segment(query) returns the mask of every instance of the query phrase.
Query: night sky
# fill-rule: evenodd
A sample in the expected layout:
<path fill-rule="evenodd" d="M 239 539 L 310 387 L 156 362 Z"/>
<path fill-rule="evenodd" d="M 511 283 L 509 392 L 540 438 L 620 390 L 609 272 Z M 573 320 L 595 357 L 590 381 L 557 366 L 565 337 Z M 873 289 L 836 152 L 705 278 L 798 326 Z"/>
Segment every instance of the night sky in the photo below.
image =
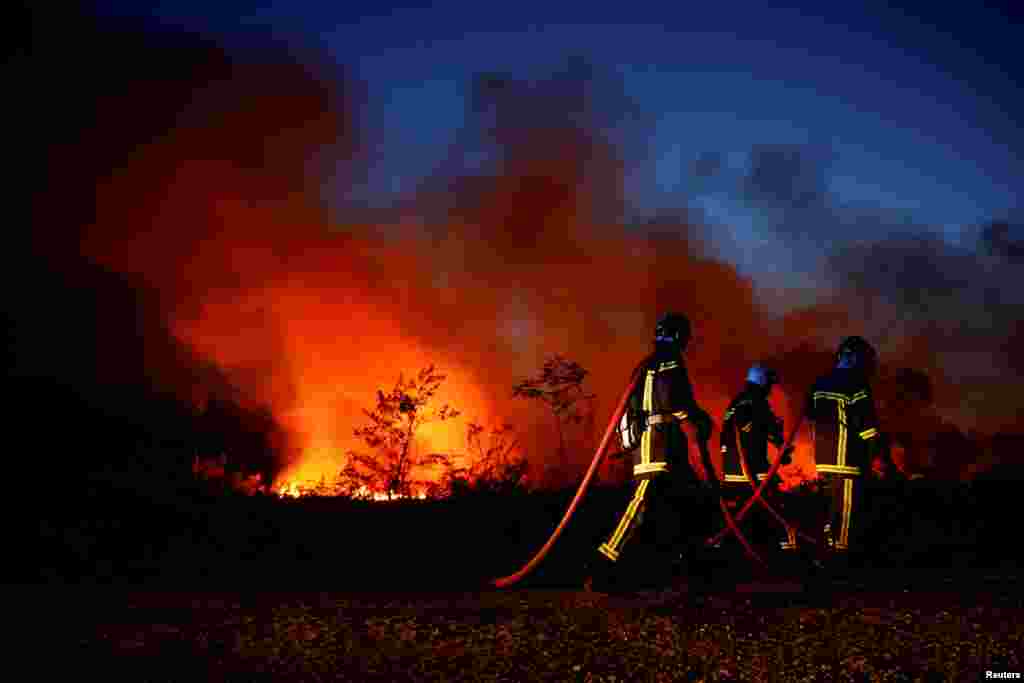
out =
<path fill-rule="evenodd" d="M 987 2 L 957 9 L 922 3 L 902 10 L 871 2 L 867 6 L 766 8 L 757 3 L 700 3 L 683 7 L 652 3 L 516 3 L 498 8 L 471 3 L 404 4 L 387 9 L 375 3 L 298 3 L 164 2 L 147 15 L 158 23 L 204 33 L 232 47 L 271 37 L 289 43 L 298 54 L 318 51 L 349 67 L 368 84 L 365 117 L 374 124 L 367 140 L 374 161 L 356 186 L 327 185 L 324 196 L 335 204 L 348 199 L 383 206 L 409 193 L 433 173 L 470 160 L 451 160 L 452 146 L 465 120 L 468 85 L 476 72 L 500 72 L 525 77 L 542 75 L 574 55 L 618 79 L 631 102 L 630 119 L 614 121 L 626 169 L 624 184 L 631 209 L 639 214 L 685 208 L 720 226 L 714 243 L 724 257 L 766 284 L 808 286 L 807 274 L 821 267 L 822 245 L 878 235 L 910 223 L 955 244 L 972 243 L 972 227 L 1013 214 L 1024 165 L 1018 122 L 1024 110 L 1013 55 L 1020 16 Z M 808 161 L 780 159 L 783 169 L 825 194 L 830 216 L 810 210 L 786 187 L 753 188 L 743 177 L 778 157 L 755 155 L 761 145 L 790 145 Z M 814 244 L 806 250 L 776 238 L 779 226 L 786 232 L 812 232 Z M 136 3 L 110 3 L 104 11 L 131 15 Z M 841 224 L 834 214 L 843 214 L 857 225 Z"/>
<path fill-rule="evenodd" d="M 384 9 L 380 3 L 288 3 L 164 2 L 145 13 L 129 2 L 99 2 L 96 26 L 134 30 L 142 44 L 199 36 L 248 74 L 237 100 L 265 117 L 243 120 L 268 139 L 280 179 L 217 176 L 170 185 L 162 175 L 231 138 L 250 145 L 249 129 L 226 127 L 224 136 L 190 137 L 189 124 L 174 123 L 177 144 L 136 151 L 146 162 L 124 174 L 127 183 L 145 183 L 149 170 L 167 192 L 127 193 L 116 172 L 98 185 L 96 220 L 82 252 L 118 271 L 143 276 L 165 296 L 170 327 L 224 367 L 269 365 L 244 385 L 314 422 L 335 410 L 309 397 L 334 391 L 350 413 L 375 382 L 347 388 L 299 358 L 326 358 L 337 335 L 315 325 L 333 316 L 359 320 L 366 335 L 400 335 L 421 351 L 400 359 L 408 365 L 430 356 L 448 360 L 458 389 L 491 418 L 510 411 L 492 396 L 552 352 L 578 353 L 608 397 L 643 347 L 657 309 L 674 306 L 691 312 L 699 324 L 692 368 L 717 413 L 748 362 L 763 356 L 791 364 L 800 343 L 829 350 L 842 334 L 864 334 L 895 365 L 912 365 L 933 377 L 940 414 L 967 427 L 1002 429 L 1019 424 L 1014 398 L 1020 376 L 1022 221 L 1018 192 L 1024 173 L 1024 147 L 1018 127 L 1024 107 L 1013 57 L 1020 35 L 1020 15 L 988 3 L 894 9 L 878 4 L 769 9 L 757 3 L 658 4 L 636 3 L 440 3 Z M 236 228 L 195 228 L 196 249 L 143 265 L 138 256 L 170 244 L 158 235 L 169 206 L 178 207 L 177 225 L 206 223 L 213 214 Z M 344 99 L 341 152 L 329 131 L 296 133 L 319 109 L 306 75 Z M 313 158 L 326 164 L 305 184 L 302 206 L 259 211 L 254 203 Z M 250 340 L 247 355 L 216 341 L 237 328 L 241 309 L 273 321 L 274 332 Z M 113 81 L 138 56 L 126 53 L 85 78 Z M 141 109 L 120 116 L 163 120 L 152 98 L 131 94 Z M 315 252 L 295 246 L 327 235 L 354 241 Z M 278 91 L 311 107 L 296 113 L 274 103 Z M 195 112 L 218 111 L 196 85 Z M 376 267 L 387 258 L 410 259 L 403 272 Z M 85 38 L 60 56 L 70 64 L 90 44 Z M 135 219 L 132 241 L 108 226 L 126 223 Z M 330 298 L 351 304 L 344 316 L 322 303 Z M 293 254 L 292 260 L 256 257 L 260 249 Z M 315 226 L 309 234 L 291 229 L 298 215 Z M 554 184 L 531 189 L 527 179 L 546 174 Z M 204 59 L 193 45 L 183 75 Z M 571 189 L 568 203 L 552 196 L 559 182 Z M 483 73 L 497 86 L 480 100 Z M 215 254 L 232 267 L 213 277 Z M 138 216 L 152 216 L 152 228 L 138 232 Z M 304 66 L 268 70 L 273 61 Z M 146 81 L 143 68 L 124 79 Z M 295 130 L 278 136 L 282 119 Z"/>
<path fill-rule="evenodd" d="M 694 163 L 702 155 L 725 155 L 726 167 L 743 167 L 753 145 L 778 143 L 827 147 L 830 152 L 824 181 L 837 202 L 901 210 L 955 239 L 963 228 L 1015 208 L 1023 156 L 1017 127 L 1022 104 L 1013 55 L 1019 17 L 990 5 L 940 9 L 924 2 L 912 9 L 896 10 L 882 5 L 842 8 L 806 3 L 804 8 L 768 9 L 757 3 L 704 3 L 685 8 L 654 3 L 515 3 L 515 7 L 488 8 L 475 3 L 438 3 L 381 8 L 380 3 L 339 3 L 337 7 L 302 1 L 264 4 L 163 2 L 149 15 L 157 22 L 204 33 L 232 46 L 271 35 L 304 51 L 322 50 L 369 83 L 367 118 L 374 120 L 375 168 L 356 194 L 378 204 L 410 190 L 441 163 L 465 117 L 467 85 L 474 73 L 490 71 L 540 75 L 574 54 L 618 75 L 638 110 L 636 125 L 642 129 L 624 152 L 629 166 L 629 196 L 641 211 L 693 202 L 754 235 L 765 233 L 764 218 L 730 183 L 709 183 Z M 136 3 L 109 3 L 108 12 L 130 14 Z"/>

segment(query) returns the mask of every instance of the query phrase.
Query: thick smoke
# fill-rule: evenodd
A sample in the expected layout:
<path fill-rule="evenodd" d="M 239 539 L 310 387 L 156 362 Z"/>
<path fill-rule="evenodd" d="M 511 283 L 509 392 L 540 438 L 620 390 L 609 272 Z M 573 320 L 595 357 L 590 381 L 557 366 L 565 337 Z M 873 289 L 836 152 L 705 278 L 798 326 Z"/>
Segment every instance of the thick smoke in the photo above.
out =
<path fill-rule="evenodd" d="M 216 162 L 229 169 L 270 167 L 279 175 L 248 183 L 246 194 L 277 198 L 297 192 L 309 164 L 280 140 L 256 133 L 247 101 L 229 88 L 248 77 L 250 94 L 278 79 L 276 90 L 291 95 L 276 105 L 323 110 L 322 101 L 335 97 L 335 90 L 295 84 L 312 81 L 300 66 L 257 65 L 246 74 L 217 46 L 196 38 L 130 23 L 100 22 L 87 13 L 37 8 L 22 14 L 25 47 L 9 65 L 16 126 L 8 161 L 15 174 L 16 203 L 3 268 L 7 366 L 16 407 L 8 413 L 17 428 L 7 438 L 28 445 L 69 474 L 141 458 L 153 465 L 187 468 L 193 454 L 213 455 L 227 448 L 236 464 L 271 475 L 279 467 L 284 437 L 269 411 L 266 396 L 242 390 L 255 379 L 199 350 L 176 329 L 182 311 L 196 311 L 211 289 L 236 287 L 228 257 L 207 270 L 220 275 L 192 280 L 186 264 L 201 261 L 209 245 L 217 240 L 216 229 L 194 220 L 172 188 L 178 166 L 194 161 L 206 170 L 206 190 L 230 185 L 230 172 L 209 176 Z M 204 88 L 220 107 L 207 106 L 207 115 L 228 117 L 237 134 L 218 142 L 215 119 L 207 119 L 206 138 L 193 134 L 190 147 L 172 131 L 196 126 L 194 106 Z M 300 120 L 283 121 L 302 130 L 310 118 L 299 113 Z M 255 374 L 274 376 L 265 364 Z"/>
<path fill-rule="evenodd" d="M 608 132 L 627 103 L 605 87 L 581 63 L 531 82 L 510 78 L 489 83 L 477 96 L 475 126 L 462 145 L 483 147 L 489 162 L 476 170 L 439 177 L 399 211 L 376 215 L 363 212 L 326 217 L 317 195 L 323 175 L 308 163 L 329 148 L 335 159 L 359 148 L 353 123 L 359 107 L 357 84 L 266 51 L 238 57 L 191 39 L 164 35 L 152 49 L 121 33 L 105 37 L 106 53 L 91 70 L 101 76 L 93 98 L 82 92 L 92 127 L 77 128 L 75 154 L 59 157 L 64 176 L 51 185 L 60 189 L 87 183 L 95 192 L 73 217 L 46 223 L 50 243 L 57 232 L 85 225 L 77 244 L 95 265 L 123 273 L 157 293 L 148 307 L 194 353 L 222 370 L 242 402 L 268 406 L 293 436 L 291 443 L 313 474 L 330 473 L 377 388 L 432 361 L 449 374 L 446 398 L 485 423 L 509 419 L 524 432 L 529 455 L 538 464 L 550 457 L 553 429 L 543 409 L 511 399 L 512 384 L 536 371 L 549 353 L 564 353 L 589 368 L 591 387 L 600 397 L 595 429 L 577 436 L 580 446 L 593 443 L 632 366 L 647 349 L 657 313 L 672 307 L 692 313 L 697 327 L 692 363 L 708 407 L 719 413 L 738 380 L 724 360 L 752 352 L 749 340 L 764 339 L 750 286 L 729 267 L 703 256 L 697 226 L 666 219 L 627 229 L 620 223 L 622 166 Z M 456 449 L 463 445 L 460 431 L 432 434 L 430 447 Z M 578 466 L 590 455 L 581 448 L 573 457 Z M 154 366 L 156 377 L 179 375 Z M 161 334 L 146 327 L 143 338 Z"/>
<path fill-rule="evenodd" d="M 510 396 L 514 383 L 537 371 L 548 354 L 563 353 L 590 370 L 589 384 L 599 398 L 594 429 L 576 435 L 572 475 L 585 463 L 631 368 L 648 349 L 657 314 L 676 309 L 692 316 L 696 334 L 688 358 L 700 402 L 720 416 L 751 361 L 777 358 L 787 379 L 779 407 L 793 424 L 805 386 L 831 363 L 830 349 L 841 334 L 881 332 L 905 308 L 913 323 L 882 343 L 882 350 L 928 378 L 927 405 L 951 399 L 945 365 L 928 332 L 942 304 L 936 296 L 959 296 L 961 280 L 930 280 L 911 296 L 898 284 L 921 269 L 857 280 L 886 259 L 845 250 L 834 255 L 842 297 L 772 322 L 759 308 L 753 283 L 706 250 L 707 228 L 685 211 L 629 224 L 622 191 L 625 168 L 616 144 L 632 109 L 615 83 L 576 62 L 564 71 L 534 79 L 488 77 L 478 82 L 466 129 L 444 170 L 392 211 L 325 211 L 319 195 L 330 160 L 343 160 L 340 172 L 354 178 L 373 155 L 358 144 L 362 85 L 336 70 L 268 48 L 235 55 L 191 37 L 130 29 L 51 37 L 100 47 L 96 51 L 52 49 L 37 76 L 61 84 L 43 123 L 47 139 L 71 143 L 52 149 L 47 197 L 40 194 L 33 237 L 49 268 L 70 287 L 93 287 L 73 269 L 119 274 L 130 297 L 146 292 L 127 325 L 94 323 L 97 341 L 137 336 L 135 348 L 179 349 L 162 355 L 141 351 L 147 380 L 198 405 L 224 395 L 258 413 L 266 407 L 289 438 L 275 440 L 278 466 L 299 466 L 289 475 L 331 474 L 377 389 L 432 362 L 449 375 L 442 398 L 487 424 L 507 419 L 523 431 L 527 454 L 535 464 L 549 463 L 556 443 L 550 414 Z M 828 203 L 817 177 L 785 154 L 764 154 L 746 189 L 751 200 L 821 217 Z M 986 239 L 1001 270 L 1020 264 L 1013 235 L 993 229 Z M 426 433 L 425 448 L 462 449 L 461 426 Z M 870 312 L 851 305 L 851 299 L 884 299 Z M 920 378 L 897 374 L 899 386 L 918 387 Z M 965 269 L 967 261 L 950 251 L 950 263 Z M 91 55 L 82 62 L 68 60 L 68 53 Z M 485 159 L 468 170 L 464 157 Z M 993 339 L 977 333 L 979 348 Z"/>
<path fill-rule="evenodd" d="M 1022 372 L 1016 341 L 1020 340 L 1024 299 L 1015 283 L 1019 278 L 1023 234 L 1013 219 L 995 221 L 966 232 L 957 243 L 943 238 L 941 228 L 915 223 L 905 212 L 840 203 L 825 187 L 825 156 L 802 147 L 770 146 L 753 149 L 749 172 L 738 181 L 739 194 L 753 207 L 763 210 L 780 242 L 799 251 L 805 260 L 814 264 L 822 290 L 817 304 L 788 312 L 781 321 L 789 343 L 801 340 L 828 348 L 846 334 L 858 333 L 875 343 L 883 356 L 877 390 L 886 427 L 914 453 L 908 459 L 935 459 L 938 451 L 953 464 L 950 473 L 969 466 L 977 454 L 979 435 L 970 449 L 934 444 L 944 434 L 973 431 L 1019 431 L 1022 427 L 1016 394 Z M 921 390 L 926 377 L 929 391 Z"/>

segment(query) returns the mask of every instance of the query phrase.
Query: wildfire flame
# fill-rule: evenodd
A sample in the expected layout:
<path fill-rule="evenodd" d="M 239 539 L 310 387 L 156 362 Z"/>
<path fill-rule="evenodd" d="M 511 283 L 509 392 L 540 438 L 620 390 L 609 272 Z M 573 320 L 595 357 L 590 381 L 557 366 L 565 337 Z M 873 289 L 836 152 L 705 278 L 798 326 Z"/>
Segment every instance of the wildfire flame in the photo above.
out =
<path fill-rule="evenodd" d="M 352 495 L 353 499 L 368 500 L 378 502 L 385 502 L 406 499 L 424 500 L 427 496 L 423 491 L 409 495 L 394 494 L 389 497 L 387 493 L 371 491 L 367 486 L 360 486 Z M 319 482 L 308 480 L 289 480 L 275 487 L 275 493 L 281 497 L 290 497 L 297 498 L 308 494 L 317 488 Z"/>

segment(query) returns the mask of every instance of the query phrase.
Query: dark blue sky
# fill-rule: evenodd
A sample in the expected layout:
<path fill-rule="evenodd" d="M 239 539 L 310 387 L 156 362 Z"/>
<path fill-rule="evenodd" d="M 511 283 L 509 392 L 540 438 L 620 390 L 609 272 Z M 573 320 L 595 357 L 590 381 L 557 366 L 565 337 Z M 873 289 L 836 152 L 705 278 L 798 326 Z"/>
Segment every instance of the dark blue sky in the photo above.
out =
<path fill-rule="evenodd" d="M 1024 155 L 1017 124 L 1024 112 L 1012 55 L 1020 36 L 1019 18 L 1005 9 L 977 3 L 944 9 L 923 3 L 913 10 L 894 10 L 881 4 L 835 7 L 830 3 L 808 3 L 805 9 L 767 9 L 759 3 L 488 3 L 446 2 L 427 8 L 409 2 L 395 9 L 368 2 L 323 3 L 306 0 L 261 3 L 167 0 L 151 13 L 161 22 L 207 33 L 230 45 L 271 33 L 303 49 L 321 49 L 365 80 L 370 91 L 366 112 L 377 162 L 361 195 L 378 203 L 411 188 L 441 162 L 463 120 L 465 93 L 472 74 L 489 69 L 529 75 L 557 68 L 568 54 L 583 55 L 601 69 L 618 75 L 644 115 L 646 129 L 626 147 L 628 197 L 641 211 L 691 206 L 729 227 L 721 252 L 750 274 L 778 268 L 781 253 L 767 231 L 768 224 L 809 219 L 771 210 L 743 195 L 741 177 L 749 169 L 752 146 L 783 143 L 830 150 L 821 168 L 832 205 L 891 213 L 897 223 L 909 220 L 956 239 L 961 226 L 978 224 L 1016 208 Z M 724 171 L 710 180 L 693 176 L 693 160 L 700 154 L 724 155 Z M 128 3 L 112 3 L 106 11 L 135 14 Z M 767 268 L 759 244 L 776 252 Z M 843 228 L 835 228 L 834 239 L 843 240 Z"/>

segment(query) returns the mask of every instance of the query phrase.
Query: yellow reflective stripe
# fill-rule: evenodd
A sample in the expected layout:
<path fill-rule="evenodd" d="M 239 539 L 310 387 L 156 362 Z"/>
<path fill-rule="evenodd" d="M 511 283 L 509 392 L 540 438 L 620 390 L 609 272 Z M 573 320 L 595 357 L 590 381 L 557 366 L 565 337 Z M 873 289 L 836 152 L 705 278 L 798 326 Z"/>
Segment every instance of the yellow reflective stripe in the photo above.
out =
<path fill-rule="evenodd" d="M 744 426 L 740 429 L 744 432 L 750 432 L 752 428 L 752 423 L 749 423 Z"/>
<path fill-rule="evenodd" d="M 662 413 L 651 415 L 647 418 L 647 424 L 649 425 L 665 423 L 669 423 L 686 420 L 689 414 L 685 411 L 678 411 L 670 414 Z"/>
<path fill-rule="evenodd" d="M 654 371 L 649 370 L 646 375 L 643 398 L 643 403 L 642 408 L 648 415 L 652 412 L 653 400 L 653 385 Z M 644 431 L 641 437 L 641 452 L 640 465 L 641 467 L 649 463 L 651 458 L 651 430 Z M 635 467 L 633 472 L 636 473 Z"/>
<path fill-rule="evenodd" d="M 643 502 L 647 488 L 649 484 L 649 480 L 643 480 L 638 486 L 625 512 L 612 536 L 605 545 L 616 555 L 613 559 L 617 559 L 618 553 L 617 546 L 619 546 L 626 532 L 633 521 L 639 508 Z"/>
<path fill-rule="evenodd" d="M 611 561 L 616 562 L 619 558 L 619 553 L 611 548 L 606 543 L 601 545 L 598 549 L 598 551 Z"/>
<path fill-rule="evenodd" d="M 720 449 L 720 451 L 721 453 L 726 454 L 728 451 L 727 447 L 724 445 L 722 445 Z"/>
<path fill-rule="evenodd" d="M 842 512 L 839 538 L 836 547 L 840 549 L 844 549 L 848 548 L 849 532 L 852 511 L 853 483 L 853 479 L 847 479 L 843 482 L 842 501 Z"/>
<path fill-rule="evenodd" d="M 746 483 L 749 481 L 745 475 L 731 474 L 724 474 L 724 481 L 728 483 Z"/>
<path fill-rule="evenodd" d="M 634 476 L 653 473 L 667 472 L 669 468 L 667 463 L 663 462 L 649 462 L 634 466 L 633 471 Z"/>
<path fill-rule="evenodd" d="M 666 362 L 659 364 L 658 371 L 659 372 L 672 369 L 678 367 L 679 363 L 675 361 L 669 361 L 671 362 Z"/>
<path fill-rule="evenodd" d="M 837 402 L 838 414 L 839 431 L 838 440 L 837 466 L 846 466 L 847 419 L 844 402 Z"/>
<path fill-rule="evenodd" d="M 626 512 L 623 513 L 623 518 L 619 520 L 614 532 L 608 540 L 608 547 L 613 549 L 622 542 L 627 530 L 635 517 L 647 491 L 647 481 L 641 481 L 633 495 L 633 499 L 626 508 Z"/>
<path fill-rule="evenodd" d="M 765 473 L 760 473 L 756 475 L 757 480 L 762 481 L 767 478 L 767 474 Z"/>
<path fill-rule="evenodd" d="M 730 408 L 725 412 L 723 420 L 724 421 L 731 419 L 734 414 L 734 410 Z"/>
<path fill-rule="evenodd" d="M 823 473 L 849 475 L 860 475 L 861 471 L 859 467 L 848 466 L 844 465 L 835 465 L 817 464 L 816 468 L 818 472 Z"/>
<path fill-rule="evenodd" d="M 875 428 L 871 428 L 864 430 L 859 433 L 860 438 L 864 440 L 868 440 L 877 436 L 878 436 L 878 430 Z"/>
<path fill-rule="evenodd" d="M 847 403 L 852 403 L 869 398 L 867 390 L 863 390 L 850 395 L 835 392 L 819 391 L 812 392 L 812 399 L 823 398 L 840 401 Z"/>

